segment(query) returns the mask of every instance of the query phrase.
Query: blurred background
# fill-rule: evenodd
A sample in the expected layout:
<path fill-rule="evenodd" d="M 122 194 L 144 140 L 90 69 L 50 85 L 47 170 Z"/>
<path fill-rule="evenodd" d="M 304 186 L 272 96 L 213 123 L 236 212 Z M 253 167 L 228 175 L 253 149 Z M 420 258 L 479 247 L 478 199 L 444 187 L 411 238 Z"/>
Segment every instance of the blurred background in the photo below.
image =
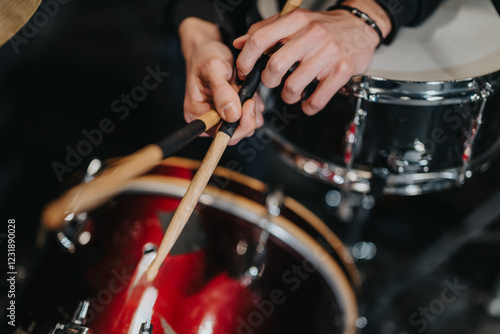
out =
<path fill-rule="evenodd" d="M 30 21 L 35 31 L 21 30 L 15 38 L 0 47 L 0 134 L 1 142 L 0 172 L 1 254 L 5 255 L 7 219 L 16 219 L 17 293 L 20 302 L 31 284 L 38 279 L 34 275 L 44 255 L 36 245 L 39 232 L 40 212 L 45 204 L 71 185 L 79 181 L 78 176 L 95 156 L 104 159 L 126 155 L 169 134 L 183 125 L 182 106 L 184 91 L 184 65 L 179 48 L 179 42 L 169 21 L 171 10 L 169 3 L 163 0 L 123 1 L 69 0 L 65 2 L 43 1 L 38 11 L 47 12 L 56 3 L 57 11 L 44 23 Z M 369 249 L 369 255 L 360 256 L 356 263 L 364 280 L 365 288 L 360 312 L 368 321 L 364 333 L 500 333 L 500 222 L 493 209 L 496 205 L 494 199 L 500 187 L 499 162 L 495 160 L 488 171 L 468 181 L 463 187 L 439 193 L 414 197 L 385 196 L 377 202 L 362 230 L 359 244 L 350 243 L 350 248 Z M 268 144 L 250 164 L 238 154 L 237 148 L 229 149 L 222 163 L 235 159 L 241 163 L 242 172 L 270 184 L 284 184 L 286 193 L 295 198 L 323 219 L 332 230 L 344 240 L 350 238 L 351 227 L 337 218 L 337 207 L 331 203 L 333 188 L 299 174 L 279 160 L 276 150 Z M 440 296 L 445 280 L 467 285 L 466 291 L 424 327 L 408 321 L 411 315 Z M 124 117 L 122 113 L 113 112 L 112 103 L 142 83 L 150 68 L 168 72 L 168 76 Z M 66 172 L 57 171 L 55 167 L 65 163 L 69 151 L 86 138 L 84 133 L 98 128 L 105 117 L 111 121 L 113 130 L 103 135 L 101 143 L 92 146 L 91 151 Z M 446 250 L 453 242 L 452 236 L 466 235 L 463 223 L 478 224 L 489 219 L 497 221 L 486 232 L 475 236 L 464 248 L 448 256 Z M 211 140 L 202 137 L 179 152 L 180 156 L 202 159 Z M 22 312 L 30 307 L 19 307 L 17 333 L 31 333 L 32 314 Z M 5 312 L 7 281 L 1 276 L 0 313 Z M 11 331 L 2 315 L 1 322 L 4 330 Z M 57 295 L 65 292 L 48 286 Z"/>

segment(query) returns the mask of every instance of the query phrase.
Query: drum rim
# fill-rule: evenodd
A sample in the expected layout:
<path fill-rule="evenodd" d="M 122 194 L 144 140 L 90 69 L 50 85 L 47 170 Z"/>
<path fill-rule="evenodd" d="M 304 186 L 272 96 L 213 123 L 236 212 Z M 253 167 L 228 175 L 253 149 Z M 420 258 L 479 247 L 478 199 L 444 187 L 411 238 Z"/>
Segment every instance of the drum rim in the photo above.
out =
<path fill-rule="evenodd" d="M 347 249 L 342 242 L 325 224 L 321 219 L 300 203 L 291 197 L 286 196 L 283 203 L 300 217 L 306 221 L 320 234 L 324 237 L 342 259 L 348 273 L 356 291 L 360 294 L 362 282 L 359 273 L 352 257 Z M 259 180 L 223 167 L 217 166 L 213 174 L 224 177 L 229 176 L 229 179 L 233 180 L 254 190 L 261 192 L 268 192 L 268 185 Z M 202 163 L 196 160 L 179 157 L 170 157 L 161 161 L 160 165 L 165 166 L 186 168 L 194 170 L 197 170 Z"/>
<path fill-rule="evenodd" d="M 483 100 L 500 89 L 500 70 L 492 73 L 475 77 L 444 81 L 409 81 L 389 79 L 377 76 L 364 75 L 354 76 L 339 92 L 344 95 L 357 97 L 370 102 L 380 103 L 410 105 L 444 105 L 475 102 Z"/>
<path fill-rule="evenodd" d="M 361 169 L 357 165 L 348 171 L 346 167 L 319 157 L 306 151 L 284 138 L 278 133 L 271 133 L 273 143 L 277 146 L 281 156 L 286 163 L 303 174 L 329 184 L 360 193 L 369 193 L 370 189 L 370 180 L 373 172 Z M 469 178 L 479 171 L 487 169 L 491 160 L 491 156 L 500 151 L 500 138 L 498 138 L 492 146 L 486 151 L 471 160 L 467 169 L 462 171 L 462 166 L 435 171 L 417 173 L 389 174 L 384 192 L 387 195 L 413 196 L 437 192 L 453 188 L 461 184 L 464 180 L 460 181 L 460 173 L 464 173 L 465 178 Z M 332 175 L 342 175 L 344 182 L 347 178 L 349 181 L 346 186 L 346 182 L 339 183 L 329 177 Z M 305 167 L 306 162 L 315 166 L 314 170 Z"/>
<path fill-rule="evenodd" d="M 359 315 L 355 287 L 346 275 L 339 264 L 318 242 L 287 218 L 283 216 L 271 217 L 270 223 L 266 228 L 270 233 L 293 249 L 304 258 L 311 261 L 336 297 L 340 309 L 344 318 L 343 334 L 356 333 L 356 321 Z M 267 210 L 263 205 L 242 196 L 208 185 L 200 199 L 200 203 L 243 218 L 250 223 L 261 227 L 261 221 Z M 171 196 L 182 197 L 190 183 L 190 179 L 160 175 L 146 175 L 127 182 L 117 196 L 135 194 L 167 195 Z M 338 253 L 343 262 L 345 254 Z M 291 208 L 290 209 L 303 218 L 300 213 Z M 327 243 L 331 244 L 330 240 L 325 238 Z M 338 249 L 333 245 L 335 253 Z"/>

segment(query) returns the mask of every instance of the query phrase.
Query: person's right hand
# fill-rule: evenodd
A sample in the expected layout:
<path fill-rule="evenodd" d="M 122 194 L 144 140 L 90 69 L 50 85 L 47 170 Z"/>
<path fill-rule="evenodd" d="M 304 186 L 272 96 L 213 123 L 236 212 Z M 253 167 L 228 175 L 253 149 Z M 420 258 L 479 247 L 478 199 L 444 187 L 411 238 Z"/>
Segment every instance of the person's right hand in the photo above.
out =
<path fill-rule="evenodd" d="M 235 76 L 233 56 L 229 48 L 221 42 L 219 30 L 215 24 L 191 17 L 184 20 L 179 27 L 179 33 L 182 45 L 182 49 L 186 62 L 186 92 L 184 102 L 184 116 L 187 122 L 192 121 L 215 107 L 220 116 L 226 121 L 231 122 L 241 121 L 229 144 L 233 145 L 246 136 L 251 136 L 255 129 L 263 125 L 263 103 L 259 100 L 250 99 L 242 107 L 234 83 Z"/>

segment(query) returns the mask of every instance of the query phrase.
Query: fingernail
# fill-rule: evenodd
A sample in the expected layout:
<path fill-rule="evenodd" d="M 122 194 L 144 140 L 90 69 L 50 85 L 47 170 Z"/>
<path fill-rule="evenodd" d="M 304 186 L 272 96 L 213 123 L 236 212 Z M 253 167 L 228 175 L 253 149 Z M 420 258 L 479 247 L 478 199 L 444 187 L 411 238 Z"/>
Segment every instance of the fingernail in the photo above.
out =
<path fill-rule="evenodd" d="M 227 104 L 221 109 L 222 116 L 226 121 L 234 115 L 236 115 L 238 112 L 235 102 L 231 102 Z"/>
<path fill-rule="evenodd" d="M 249 36 L 250 35 L 247 34 L 243 35 L 235 39 L 235 41 L 241 39 L 245 38 Z"/>
<path fill-rule="evenodd" d="M 255 102 L 251 102 L 250 105 L 250 111 L 251 115 L 255 118 L 256 117 L 255 108 Z"/>

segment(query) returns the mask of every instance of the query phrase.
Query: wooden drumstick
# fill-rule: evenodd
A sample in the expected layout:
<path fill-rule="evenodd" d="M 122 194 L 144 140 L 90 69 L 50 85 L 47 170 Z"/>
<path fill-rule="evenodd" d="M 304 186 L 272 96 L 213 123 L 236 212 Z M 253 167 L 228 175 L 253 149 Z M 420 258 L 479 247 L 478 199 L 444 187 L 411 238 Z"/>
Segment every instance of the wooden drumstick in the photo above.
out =
<path fill-rule="evenodd" d="M 151 283 L 156 277 L 161 266 L 184 228 L 209 180 L 237 127 L 238 122 L 232 123 L 223 122 L 198 170 L 188 188 L 175 213 L 166 231 L 155 258 L 149 266 L 146 272 L 146 278 Z M 238 94 L 242 105 L 254 95 L 260 82 L 261 74 L 265 67 L 269 58 L 276 49 L 274 46 L 269 53 L 268 50 L 256 63 L 253 70 L 249 73 Z M 299 7 L 303 0 L 287 0 L 287 1 L 280 15 L 281 16 Z"/>
<path fill-rule="evenodd" d="M 27 23 L 41 3 L 41 0 L 4 0 L 0 2 L 0 47 L 11 38 Z M 17 50 L 15 46 L 13 50 Z"/>
<path fill-rule="evenodd" d="M 211 110 L 192 122 L 155 144 L 151 144 L 128 156 L 120 159 L 107 168 L 91 182 L 77 185 L 66 192 L 60 197 L 47 205 L 42 214 L 42 227 L 53 230 L 62 227 L 65 217 L 71 214 L 77 214 L 97 207 L 118 193 L 121 189 L 125 181 L 142 174 L 153 168 L 163 159 L 190 142 L 201 134 L 219 123 L 221 118 L 215 110 Z"/>

